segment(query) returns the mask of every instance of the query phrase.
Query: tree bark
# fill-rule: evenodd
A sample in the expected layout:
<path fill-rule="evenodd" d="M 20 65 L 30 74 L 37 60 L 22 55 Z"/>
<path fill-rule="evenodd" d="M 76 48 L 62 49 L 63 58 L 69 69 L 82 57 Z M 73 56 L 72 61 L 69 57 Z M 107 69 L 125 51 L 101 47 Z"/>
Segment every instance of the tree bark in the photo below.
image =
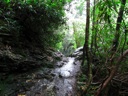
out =
<path fill-rule="evenodd" d="M 91 43 L 91 51 L 93 51 L 94 43 L 94 37 L 95 33 L 94 35 L 95 29 L 95 0 L 94 1 L 93 5 L 94 3 L 93 7 L 93 11 L 92 15 L 93 13 L 92 18 L 93 18 L 92 23 L 92 30 Z"/>
<path fill-rule="evenodd" d="M 88 72 L 88 80 L 84 88 L 84 91 L 82 95 L 86 96 L 84 95 L 86 94 L 89 87 L 91 83 L 92 79 L 92 74 L 91 61 L 91 55 L 89 51 L 89 35 L 90 21 L 90 0 L 87 0 L 87 7 L 86 5 L 87 9 L 86 7 L 86 13 L 87 17 L 86 18 L 86 22 L 85 35 L 85 42 L 83 50 L 83 65 L 85 60 L 85 59 L 85 55 L 87 59 L 86 60 L 87 60 Z"/>
<path fill-rule="evenodd" d="M 122 22 L 124 9 L 126 2 L 126 0 L 121 0 L 121 6 L 119 10 L 119 14 L 118 15 L 116 27 L 115 38 L 114 38 L 112 47 L 111 51 L 114 51 L 114 53 L 117 49 L 119 41 L 120 35 L 120 31 L 119 33 L 120 29 L 121 23 Z"/>

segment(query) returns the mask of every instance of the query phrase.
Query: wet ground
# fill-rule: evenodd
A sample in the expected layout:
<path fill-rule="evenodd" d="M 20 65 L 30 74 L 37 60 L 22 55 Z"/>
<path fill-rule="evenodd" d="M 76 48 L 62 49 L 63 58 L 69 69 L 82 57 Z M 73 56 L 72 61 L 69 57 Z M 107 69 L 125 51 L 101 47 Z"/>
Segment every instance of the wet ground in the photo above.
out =
<path fill-rule="evenodd" d="M 75 60 L 75 58 L 67 57 L 69 58 L 63 58 L 67 60 L 65 63 L 63 60 L 64 64 L 62 67 L 58 68 L 55 69 L 55 73 L 57 73 L 58 77 L 57 75 L 55 79 L 56 91 L 56 96 L 75 96 L 77 90 L 76 85 L 76 78 L 80 70 L 80 62 Z M 60 61 L 59 63 L 61 63 Z"/>
<path fill-rule="evenodd" d="M 42 62 L 47 65 L 50 64 L 49 66 L 53 65 L 52 66 L 54 67 L 41 67 L 37 69 L 29 71 L 23 73 L 19 73 L 10 75 L 6 74 L 7 75 L 1 74 L 0 77 L 2 77 L 0 80 L 0 96 L 76 96 L 77 90 L 76 85 L 77 87 L 76 81 L 77 83 L 77 77 L 80 72 L 80 67 L 81 63 L 80 58 L 81 53 L 79 52 L 82 50 L 78 50 L 74 52 L 71 57 L 66 57 L 62 54 L 60 52 L 56 52 L 52 55 L 46 56 L 45 61 L 48 61 L 46 62 Z"/>
<path fill-rule="evenodd" d="M 29 96 L 76 96 L 77 88 L 76 89 L 76 84 L 77 76 L 80 70 L 80 61 L 79 61 L 73 57 L 63 57 L 61 61 L 57 62 L 55 65 L 55 69 L 54 69 L 50 71 L 46 71 L 48 72 L 44 74 L 48 74 L 49 78 L 42 79 L 38 80 L 36 84 L 32 87 L 30 91 L 27 91 L 26 95 Z"/>

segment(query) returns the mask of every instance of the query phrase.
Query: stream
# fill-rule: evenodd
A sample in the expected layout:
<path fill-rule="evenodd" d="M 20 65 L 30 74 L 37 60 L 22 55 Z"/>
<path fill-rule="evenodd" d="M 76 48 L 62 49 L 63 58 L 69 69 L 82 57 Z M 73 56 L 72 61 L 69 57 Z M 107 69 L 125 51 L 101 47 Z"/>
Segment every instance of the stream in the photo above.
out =
<path fill-rule="evenodd" d="M 56 92 L 56 96 L 75 96 L 76 92 L 75 94 L 77 88 L 76 87 L 76 77 L 80 70 L 80 63 L 79 61 L 75 61 L 75 58 L 67 57 L 68 62 L 67 60 L 67 62 L 63 61 L 64 65 L 62 67 L 58 68 L 55 69 L 55 73 L 59 74 L 57 75 L 59 76 L 56 76 L 55 80 L 56 90 L 57 88 Z"/>
<path fill-rule="evenodd" d="M 50 70 L 45 73 L 46 75 L 47 73 L 48 78 L 43 78 L 37 81 L 36 81 L 37 83 L 31 88 L 32 89 L 28 91 L 25 96 L 78 96 L 76 95 L 77 93 L 77 77 L 80 72 L 80 67 L 81 61 L 75 57 L 76 56 L 78 55 L 73 56 L 71 57 L 67 57 L 63 56 L 61 60 L 55 63 L 53 70 L 50 71 Z"/>
<path fill-rule="evenodd" d="M 46 56 L 45 58 L 41 59 L 43 64 L 48 66 L 41 66 L 37 69 L 33 67 L 32 68 L 33 70 L 21 73 L 13 74 L 9 76 L 5 74 L 1 75 L 1 78 L 3 75 L 3 78 L 0 79 L 5 81 L 1 82 L 0 81 L 1 86 L 0 87 L 0 96 L 77 96 L 77 91 L 78 93 L 77 86 L 77 81 L 78 77 L 80 74 L 80 67 L 82 58 L 83 48 L 79 48 L 72 54 L 68 57 L 64 56 L 61 52 L 57 51 L 58 52 L 53 52 L 49 55 L 43 55 Z M 43 56 L 38 54 L 38 55 L 35 56 L 38 57 Z"/>

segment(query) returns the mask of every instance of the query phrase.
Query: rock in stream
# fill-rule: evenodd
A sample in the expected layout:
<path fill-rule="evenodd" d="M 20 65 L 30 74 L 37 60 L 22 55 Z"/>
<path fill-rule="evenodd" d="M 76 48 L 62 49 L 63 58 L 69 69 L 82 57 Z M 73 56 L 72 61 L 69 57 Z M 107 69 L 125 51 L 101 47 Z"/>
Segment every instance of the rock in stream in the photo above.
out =
<path fill-rule="evenodd" d="M 47 74 L 50 75 L 50 73 L 52 77 L 49 78 L 54 78 L 50 80 L 48 79 L 42 79 L 38 81 L 35 85 L 35 86 L 32 87 L 31 90 L 26 93 L 26 96 L 77 96 L 75 95 L 77 91 L 76 84 L 76 78 L 80 70 L 80 61 L 76 60 L 75 57 L 64 57 L 63 56 L 62 61 L 57 62 L 55 65 L 55 69 L 54 69 L 50 72 Z M 59 67 L 58 65 L 59 63 Z"/>
<path fill-rule="evenodd" d="M 77 54 L 76 53 L 71 57 L 67 57 L 63 56 L 60 52 L 54 52 L 53 55 L 46 55 L 44 54 L 42 59 L 42 54 L 38 54 L 30 56 L 35 59 L 31 59 L 34 60 L 36 59 L 36 62 L 42 61 L 43 64 L 47 64 L 48 66 L 49 62 L 51 66 L 51 63 L 53 67 L 47 67 L 39 66 L 41 67 L 37 70 L 29 71 L 26 72 L 26 71 L 21 74 L 18 73 L 11 76 L 5 75 L 7 76 L 3 76 L 5 74 L 2 74 L 0 75 L 2 78 L 0 80 L 4 80 L 7 79 L 6 77 L 10 78 L 8 79 L 8 83 L 10 84 L 3 84 L 3 88 L 6 87 L 6 90 L 0 96 L 77 96 L 76 93 L 77 93 L 76 82 L 77 76 L 80 70 L 80 65 L 81 61 L 77 58 Z M 6 56 L 12 59 L 9 60 L 13 60 L 14 59 L 10 57 L 8 55 Z M 16 61 L 14 58 L 17 64 L 18 61 L 16 57 Z M 24 60 L 24 57 L 23 60 L 19 58 L 20 60 L 20 62 Z M 0 91 L 3 90 L 5 89 L 0 89 Z M 48 62 L 43 62 L 46 61 Z M 45 59 L 44 57 L 45 55 Z"/>

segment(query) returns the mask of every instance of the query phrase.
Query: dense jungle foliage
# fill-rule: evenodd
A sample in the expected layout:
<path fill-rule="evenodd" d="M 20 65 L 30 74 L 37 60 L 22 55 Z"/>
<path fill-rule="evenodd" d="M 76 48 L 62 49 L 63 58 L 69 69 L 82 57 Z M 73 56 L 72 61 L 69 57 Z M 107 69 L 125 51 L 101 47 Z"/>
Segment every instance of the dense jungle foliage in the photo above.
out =
<path fill-rule="evenodd" d="M 49 58 L 47 61 L 47 57 L 51 56 L 52 52 L 44 52 L 44 50 L 46 51 L 50 47 L 56 49 L 60 48 L 60 45 L 59 45 L 62 40 L 64 33 L 63 35 L 62 29 L 64 25 L 66 20 L 65 21 L 64 5 L 68 2 L 70 2 L 70 0 L 22 0 L 0 0 L 0 96 L 5 96 L 3 95 L 11 96 L 7 94 L 11 94 L 13 96 L 19 96 L 16 91 L 17 89 L 20 90 L 19 86 L 16 84 L 18 79 L 16 80 L 12 80 L 16 77 L 13 75 L 17 73 L 28 72 L 34 70 L 41 67 L 42 66 L 43 68 L 47 67 L 52 68 L 53 64 L 49 62 Z M 10 90 L 12 87 L 13 84 L 14 91 Z M 22 86 L 23 82 L 18 83 Z M 16 89 L 15 91 L 15 86 L 17 86 Z"/>
<path fill-rule="evenodd" d="M 86 3 L 86 18 L 82 21 L 86 22 L 75 21 L 71 23 L 73 24 L 65 27 L 66 23 L 64 8 L 65 4 L 69 3 L 70 6 L 71 1 L 77 1 L 75 0 L 4 0 L 0 2 L 0 47 L 4 45 L 5 46 L 7 45 L 13 47 L 37 47 L 46 48 L 49 46 L 59 50 L 63 53 L 68 56 L 77 48 L 83 46 L 83 54 L 81 67 L 82 73 L 78 79 L 78 86 L 79 96 L 128 96 L 128 37 L 128 0 L 79 0 L 80 4 L 75 8 L 78 11 L 76 17 L 80 15 L 84 14 L 85 6 L 84 4 Z M 73 32 L 72 36 L 70 33 L 70 28 Z M 90 5 L 90 1 L 94 1 L 91 3 Z"/>
<path fill-rule="evenodd" d="M 23 45 L 28 47 L 29 46 L 40 46 L 45 47 L 47 46 L 56 47 L 56 44 L 62 39 L 62 35 L 64 35 L 60 32 L 56 32 L 56 31 L 59 27 L 65 23 L 63 6 L 64 6 L 67 1 L 66 0 L 58 1 L 59 0 L 52 2 L 54 1 L 48 0 L 2 0 L 4 1 L 0 1 L 0 36 L 3 36 L 3 38 L 1 41 L 5 44 L 7 43 L 8 45 L 13 46 L 21 46 Z M 11 39 L 11 41 L 9 40 L 7 39 Z"/>
<path fill-rule="evenodd" d="M 128 38 L 127 34 L 128 32 L 128 4 L 127 0 L 110 0 L 112 1 L 106 0 L 94 0 L 93 5 L 95 6 L 91 7 L 90 6 L 90 1 L 92 0 L 87 0 L 86 11 L 86 20 L 85 37 L 85 41 L 83 53 L 83 60 L 82 64 L 87 66 L 83 67 L 88 69 L 87 70 L 87 80 L 85 85 L 83 89 L 84 91 L 82 96 L 87 96 L 85 95 L 92 96 L 126 96 L 128 95 L 127 90 L 128 92 L 127 88 L 123 83 L 125 82 L 126 86 L 127 79 L 126 81 L 128 69 L 128 60 L 127 62 L 128 54 L 128 44 L 127 46 Z M 90 88 L 95 88 L 95 93 L 93 89 Z M 101 86 L 96 86 L 96 84 L 100 85 Z M 87 60 L 85 64 L 84 61 Z M 86 71 L 83 72 L 86 74 Z"/>

